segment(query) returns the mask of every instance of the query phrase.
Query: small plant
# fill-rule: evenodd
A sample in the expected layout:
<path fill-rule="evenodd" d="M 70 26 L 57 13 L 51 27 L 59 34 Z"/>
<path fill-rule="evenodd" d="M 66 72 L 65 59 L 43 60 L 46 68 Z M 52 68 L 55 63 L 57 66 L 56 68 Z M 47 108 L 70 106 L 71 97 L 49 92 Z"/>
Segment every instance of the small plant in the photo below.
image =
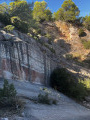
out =
<path fill-rule="evenodd" d="M 38 28 L 37 31 L 38 34 L 41 34 L 42 33 L 41 29 Z"/>
<path fill-rule="evenodd" d="M 82 40 L 81 41 L 85 49 L 90 49 L 90 41 Z"/>
<path fill-rule="evenodd" d="M 16 97 L 16 91 L 13 84 L 10 84 L 10 86 L 7 80 L 4 80 L 4 84 L 2 89 L 0 89 L 0 106 L 12 106 L 13 101 Z"/>
<path fill-rule="evenodd" d="M 41 91 L 39 95 L 38 96 L 38 102 L 40 103 L 52 105 L 50 104 L 57 104 L 58 100 L 60 97 L 60 95 L 58 93 L 57 96 L 54 92 L 54 94 L 49 90 L 47 88 L 43 88 L 43 90 L 41 87 Z"/>
<path fill-rule="evenodd" d="M 67 95 L 76 99 L 80 100 L 84 99 L 87 95 L 87 90 L 85 84 L 80 81 L 71 73 L 64 68 L 59 68 L 57 69 L 56 69 L 52 72 L 51 77 L 51 86 L 59 91 L 65 93 L 63 94 L 67 94 Z"/>
<path fill-rule="evenodd" d="M 47 93 L 45 95 L 39 94 L 38 97 L 38 102 L 41 103 L 46 104 L 50 104 L 50 100 Z"/>
<path fill-rule="evenodd" d="M 79 31 L 78 35 L 79 33 L 79 37 L 83 37 L 87 35 L 86 34 L 82 28 L 80 28 Z"/>
<path fill-rule="evenodd" d="M 53 53 L 55 53 L 55 49 L 54 48 L 50 48 L 50 51 Z"/>
<path fill-rule="evenodd" d="M 11 17 L 11 23 L 20 31 L 24 33 L 28 33 L 28 23 L 24 21 L 23 21 L 17 16 L 13 16 L 15 17 Z"/>
<path fill-rule="evenodd" d="M 0 11 L 0 23 L 1 21 L 4 25 L 8 25 L 11 24 L 10 17 L 10 15 L 6 13 L 1 13 Z"/>
<path fill-rule="evenodd" d="M 90 90 L 90 79 L 88 78 L 89 79 L 79 80 L 79 81 L 84 84 L 87 89 Z"/>
<path fill-rule="evenodd" d="M 52 44 L 52 36 L 48 33 L 44 36 L 48 38 L 48 44 Z"/>
<path fill-rule="evenodd" d="M 52 40 L 50 38 L 48 41 L 48 44 L 52 44 Z"/>
<path fill-rule="evenodd" d="M 4 31 L 5 29 L 8 33 L 9 32 L 13 31 L 15 27 L 12 25 L 8 25 L 4 27 Z"/>
<path fill-rule="evenodd" d="M 0 107 L 11 107 L 15 109 L 18 109 L 23 107 L 24 103 L 25 102 L 23 102 L 15 95 L 17 94 L 15 88 L 13 84 L 9 84 L 7 80 L 4 80 L 4 83 L 3 88 L 0 89 Z"/>
<path fill-rule="evenodd" d="M 51 35 L 48 33 L 44 36 L 47 37 L 49 39 L 51 39 Z"/>
<path fill-rule="evenodd" d="M 67 60 L 73 59 L 73 55 L 71 54 L 66 54 L 65 56 Z"/>
<path fill-rule="evenodd" d="M 56 53 L 55 52 L 54 48 L 50 47 L 49 46 L 49 45 L 45 43 L 44 46 L 48 48 L 52 53 Z"/>

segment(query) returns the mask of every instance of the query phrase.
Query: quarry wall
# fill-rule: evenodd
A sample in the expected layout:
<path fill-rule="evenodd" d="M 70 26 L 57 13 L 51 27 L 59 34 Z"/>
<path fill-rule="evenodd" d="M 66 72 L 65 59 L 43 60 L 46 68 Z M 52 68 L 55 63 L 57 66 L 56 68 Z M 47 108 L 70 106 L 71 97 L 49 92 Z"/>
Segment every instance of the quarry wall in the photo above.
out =
<path fill-rule="evenodd" d="M 28 36 L 17 31 L 13 31 L 13 33 L 8 33 L 2 30 L 0 30 L 0 77 L 2 77 L 7 79 L 22 80 L 30 81 L 34 83 L 43 84 L 48 85 L 49 84 L 49 80 L 51 72 L 57 67 L 57 63 L 56 62 L 51 56 L 53 56 L 50 52 L 47 54 L 46 50 L 42 48 L 40 44 L 38 43 L 33 39 Z"/>

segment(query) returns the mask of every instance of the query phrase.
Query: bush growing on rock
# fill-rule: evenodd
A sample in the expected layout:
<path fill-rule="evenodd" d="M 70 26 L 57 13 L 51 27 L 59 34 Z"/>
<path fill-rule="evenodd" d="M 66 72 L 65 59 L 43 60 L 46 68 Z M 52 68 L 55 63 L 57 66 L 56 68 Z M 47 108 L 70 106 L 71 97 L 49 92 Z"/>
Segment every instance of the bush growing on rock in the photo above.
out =
<path fill-rule="evenodd" d="M 10 84 L 10 86 L 7 80 L 4 80 L 4 84 L 2 89 L 0 89 L 0 106 L 11 106 L 13 103 L 14 98 L 15 100 L 16 95 L 16 91 L 13 84 Z"/>
<path fill-rule="evenodd" d="M 20 31 L 24 33 L 28 33 L 28 24 L 26 22 L 22 21 L 21 20 L 19 17 L 15 16 L 11 18 L 11 23 Z"/>
<path fill-rule="evenodd" d="M 87 30 L 88 29 L 90 32 L 90 16 L 85 16 L 83 24 Z"/>
<path fill-rule="evenodd" d="M 90 49 L 90 41 L 87 41 L 83 39 L 81 41 L 85 49 Z"/>
<path fill-rule="evenodd" d="M 67 60 L 69 60 L 73 59 L 73 55 L 71 54 L 66 54 L 65 56 Z"/>
<path fill-rule="evenodd" d="M 5 29 L 8 33 L 9 32 L 13 31 L 15 27 L 12 25 L 8 25 L 4 27 L 4 31 Z"/>
<path fill-rule="evenodd" d="M 10 15 L 6 13 L 0 13 L 0 22 L 1 22 L 6 25 L 7 25 L 11 24 L 10 17 Z"/>
<path fill-rule="evenodd" d="M 15 109 L 17 109 L 22 108 L 24 104 L 23 101 L 22 102 L 19 98 L 18 99 L 16 95 L 17 93 L 13 84 L 9 84 L 7 80 L 4 80 L 4 83 L 3 88 L 0 88 L 0 108 L 5 107 L 11 107 Z"/>
<path fill-rule="evenodd" d="M 86 34 L 82 28 L 80 28 L 79 31 L 78 35 L 79 33 L 79 37 L 83 37 L 87 35 Z"/>
<path fill-rule="evenodd" d="M 60 97 L 60 95 L 58 94 L 53 93 L 52 91 L 46 88 L 44 88 L 42 89 L 41 87 L 41 91 L 38 96 L 38 102 L 44 104 L 49 104 L 49 105 L 53 104 L 57 104 L 58 101 Z"/>
<path fill-rule="evenodd" d="M 59 91 L 64 93 L 67 94 L 67 95 L 77 99 L 80 100 L 84 99 L 87 94 L 86 86 L 82 83 L 80 81 L 79 82 L 77 78 L 64 68 L 58 68 L 54 70 L 51 75 L 51 86 L 56 89 L 59 90 Z"/>

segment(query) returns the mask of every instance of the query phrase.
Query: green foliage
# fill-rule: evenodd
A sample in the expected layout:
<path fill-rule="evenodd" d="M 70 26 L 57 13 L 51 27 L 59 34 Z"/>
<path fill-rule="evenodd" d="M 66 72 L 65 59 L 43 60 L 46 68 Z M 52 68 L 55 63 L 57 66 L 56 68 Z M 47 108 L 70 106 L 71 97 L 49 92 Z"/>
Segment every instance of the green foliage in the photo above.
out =
<path fill-rule="evenodd" d="M 54 11 L 54 16 L 55 20 L 65 20 L 64 16 L 64 12 L 62 8 L 61 8 L 55 13 Z"/>
<path fill-rule="evenodd" d="M 41 87 L 41 93 L 39 93 L 38 98 L 38 102 L 44 104 L 49 104 L 49 105 L 53 104 L 57 104 L 58 100 L 60 97 L 60 96 L 61 95 L 57 94 L 54 95 L 52 91 L 48 90 L 47 88 L 43 88 L 43 90 Z"/>
<path fill-rule="evenodd" d="M 88 94 L 87 91 L 86 87 L 83 83 L 79 82 L 75 84 L 71 84 L 73 85 L 69 87 L 71 88 L 68 89 L 70 89 L 70 93 L 69 93 L 71 97 L 78 99 L 76 100 L 81 100 L 85 99 L 85 98 L 87 95 Z"/>
<path fill-rule="evenodd" d="M 73 55 L 71 54 L 66 54 L 66 56 L 65 56 L 67 60 L 69 60 L 73 59 Z"/>
<path fill-rule="evenodd" d="M 21 20 L 18 16 L 15 16 L 11 18 L 11 23 L 20 31 L 24 33 L 28 33 L 28 24 L 26 22 L 22 21 Z"/>
<path fill-rule="evenodd" d="M 1 22 L 6 25 L 7 25 L 11 24 L 10 17 L 7 13 L 0 13 L 0 22 Z"/>
<path fill-rule="evenodd" d="M 40 30 L 38 27 L 37 32 L 38 34 L 42 34 L 41 28 Z"/>
<path fill-rule="evenodd" d="M 1 4 L 0 5 L 0 13 L 7 13 L 9 11 L 9 7 L 5 2 Z"/>
<path fill-rule="evenodd" d="M 41 22 L 45 20 L 48 21 L 52 19 L 52 14 L 50 10 L 48 9 L 47 8 L 47 3 L 44 1 L 40 2 L 36 1 L 34 4 L 33 15 L 33 17 L 36 21 Z"/>
<path fill-rule="evenodd" d="M 25 103 L 24 104 L 24 100 L 23 102 L 19 97 L 16 96 L 17 93 L 13 84 L 9 84 L 7 80 L 4 80 L 4 83 L 3 88 L 0 88 L 0 108 L 5 107 L 6 108 L 7 107 L 15 109 L 20 110 L 23 108 Z"/>
<path fill-rule="evenodd" d="M 31 28 L 36 28 L 37 26 L 36 22 L 37 21 L 33 20 L 32 11 L 33 4 L 32 3 L 28 3 L 24 0 L 15 0 L 14 2 L 10 2 L 10 3 L 8 6 L 6 3 L 0 4 L 0 21 L 6 25 L 10 25 L 11 23 L 10 18 L 16 16 L 21 19 L 20 20 L 20 22 L 19 20 L 17 26 L 14 26 L 19 29 L 17 30 L 21 30 L 21 32 L 23 32 L 27 33 L 27 25 L 29 29 L 30 28 L 33 27 Z M 19 28 L 18 26 L 19 24 Z M 24 29 L 23 27 L 24 25 Z M 26 29 L 25 27 L 26 25 Z"/>
<path fill-rule="evenodd" d="M 62 92 L 68 95 L 69 96 L 70 96 L 79 100 L 80 100 L 84 99 L 87 94 L 86 86 L 84 84 L 77 80 L 77 78 L 75 77 L 69 72 L 64 68 L 60 68 L 56 69 L 52 72 L 51 77 L 51 86 L 55 88 L 61 92 Z"/>
<path fill-rule="evenodd" d="M 51 47 L 49 47 L 49 45 L 45 43 L 44 42 L 44 46 L 48 48 L 51 52 L 55 54 L 55 49 Z"/>
<path fill-rule="evenodd" d="M 87 41 L 82 39 L 81 41 L 85 49 L 90 49 L 90 41 Z"/>
<path fill-rule="evenodd" d="M 9 84 L 7 80 L 4 80 L 4 84 L 2 89 L 0 89 L 0 107 L 12 106 L 13 104 L 13 102 L 16 97 L 16 91 L 13 84 Z"/>
<path fill-rule="evenodd" d="M 90 90 L 90 79 L 88 78 L 89 79 L 79 80 L 79 81 L 86 86 L 87 89 Z"/>
<path fill-rule="evenodd" d="M 6 25 L 10 24 L 11 23 L 10 20 L 10 15 L 8 13 L 9 7 L 6 3 L 2 3 L 1 5 L 0 3 L 0 22 L 1 22 Z"/>
<path fill-rule="evenodd" d="M 86 34 L 82 28 L 80 28 L 79 31 L 78 35 L 79 33 L 79 37 L 83 37 L 87 35 Z"/>
<path fill-rule="evenodd" d="M 48 96 L 48 94 L 42 95 L 43 94 L 39 94 L 38 97 L 38 102 L 41 103 L 46 104 L 50 104 L 50 100 Z"/>
<path fill-rule="evenodd" d="M 52 12 L 48 9 L 46 9 L 45 12 L 46 16 L 45 20 L 48 21 L 52 21 Z"/>
<path fill-rule="evenodd" d="M 3 28 L 8 32 L 9 32 L 13 31 L 15 27 L 12 25 L 8 25 Z"/>
<path fill-rule="evenodd" d="M 90 16 L 85 16 L 84 21 L 83 19 L 83 23 L 86 29 L 90 30 Z"/>
<path fill-rule="evenodd" d="M 71 21 L 72 21 L 76 20 L 78 15 L 79 15 L 80 12 L 78 8 L 72 0 L 65 0 L 64 3 L 63 3 L 61 8 L 55 13 L 54 14 L 55 19 L 58 20 Z"/>
<path fill-rule="evenodd" d="M 48 38 L 48 44 L 52 44 L 52 36 L 48 33 L 46 33 L 45 36 L 46 37 Z"/>
<path fill-rule="evenodd" d="M 22 21 L 26 21 L 29 22 L 30 20 L 31 18 L 32 20 L 32 4 L 28 3 L 24 0 L 19 0 L 17 1 L 11 2 L 9 6 L 10 7 L 9 14 L 13 17 L 14 16 L 18 16 Z"/>
<path fill-rule="evenodd" d="M 51 52 L 55 54 L 55 49 L 54 48 L 50 48 Z"/>
<path fill-rule="evenodd" d="M 48 33 L 44 36 L 47 37 L 49 39 L 51 39 L 51 35 Z"/>
<path fill-rule="evenodd" d="M 72 80 L 72 77 L 70 73 L 68 72 L 67 71 L 65 68 L 60 68 L 62 69 L 57 68 L 59 69 L 55 69 L 51 75 L 51 86 L 54 87 L 56 86 L 57 88 L 58 89 L 62 91 L 63 92 L 69 92 L 67 90 L 69 86 L 69 81 Z"/>

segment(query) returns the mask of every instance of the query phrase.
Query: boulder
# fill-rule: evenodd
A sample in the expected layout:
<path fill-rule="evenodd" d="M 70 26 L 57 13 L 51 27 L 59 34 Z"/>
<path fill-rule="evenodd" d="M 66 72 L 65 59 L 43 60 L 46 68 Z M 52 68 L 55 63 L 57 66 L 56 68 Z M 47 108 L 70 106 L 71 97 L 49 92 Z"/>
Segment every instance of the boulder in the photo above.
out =
<path fill-rule="evenodd" d="M 90 102 L 90 96 L 86 97 L 85 96 L 85 100 L 88 102 Z"/>
<path fill-rule="evenodd" d="M 13 38 L 11 37 L 15 36 L 9 33 L 6 33 L 6 31 L 1 30 L 1 32 L 3 36 L 5 39 L 5 40 L 9 40 Z"/>

